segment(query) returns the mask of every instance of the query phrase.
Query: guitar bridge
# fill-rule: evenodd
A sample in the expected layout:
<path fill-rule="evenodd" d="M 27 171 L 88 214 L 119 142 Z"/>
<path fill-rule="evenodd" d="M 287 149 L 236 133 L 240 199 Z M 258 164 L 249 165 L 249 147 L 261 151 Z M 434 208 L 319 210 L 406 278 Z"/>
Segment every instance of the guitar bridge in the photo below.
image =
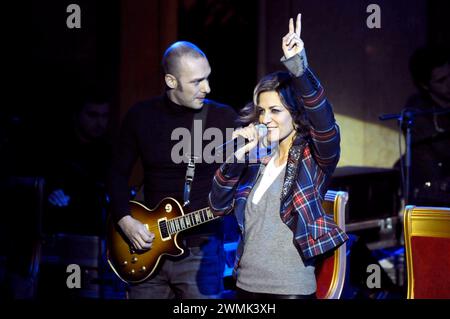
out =
<path fill-rule="evenodd" d="M 167 218 L 163 217 L 165 218 L 158 219 L 158 227 L 162 241 L 166 241 L 171 239 L 171 236 L 167 228 Z"/>

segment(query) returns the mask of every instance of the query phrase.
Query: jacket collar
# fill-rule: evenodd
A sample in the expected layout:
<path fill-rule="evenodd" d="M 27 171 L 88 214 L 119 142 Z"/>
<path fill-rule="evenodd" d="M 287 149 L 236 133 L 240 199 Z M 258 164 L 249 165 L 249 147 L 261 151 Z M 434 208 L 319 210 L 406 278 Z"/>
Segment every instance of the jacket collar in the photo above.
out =
<path fill-rule="evenodd" d="M 292 145 L 289 151 L 288 158 L 286 166 L 286 172 L 281 194 L 281 202 L 283 203 L 285 198 L 290 192 L 297 176 L 299 165 L 300 160 L 306 144 L 306 140 L 301 136 L 297 136 Z"/>
<path fill-rule="evenodd" d="M 297 136 L 293 142 L 293 144 L 289 150 L 289 152 L 286 167 L 286 171 L 282 189 L 281 196 L 281 201 L 282 203 L 291 190 L 295 180 L 297 176 L 299 164 L 303 152 L 307 142 L 302 136 Z M 262 156 L 259 160 L 260 164 L 266 166 L 272 158 L 273 154 Z"/>

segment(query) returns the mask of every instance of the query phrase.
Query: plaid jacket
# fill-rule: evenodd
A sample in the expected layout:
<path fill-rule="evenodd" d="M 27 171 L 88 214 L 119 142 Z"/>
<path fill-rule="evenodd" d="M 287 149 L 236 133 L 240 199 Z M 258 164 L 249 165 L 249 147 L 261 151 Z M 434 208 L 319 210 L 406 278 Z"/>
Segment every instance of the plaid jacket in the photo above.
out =
<path fill-rule="evenodd" d="M 331 176 L 339 160 L 340 148 L 340 140 L 339 129 L 335 121 L 331 106 L 325 97 L 323 87 L 308 67 L 305 73 L 296 79 L 297 90 L 301 95 L 311 126 L 310 139 L 297 138 L 290 149 L 286 168 L 286 172 L 282 189 L 280 213 L 281 219 L 293 232 L 300 253 L 305 261 L 335 249 L 346 241 L 348 237 L 335 223 L 332 217 L 325 214 L 322 203 Z M 215 215 L 224 215 L 234 211 L 242 236 L 237 252 L 235 267 L 236 272 L 241 257 L 245 240 L 245 211 L 247 199 L 258 177 L 271 157 L 266 156 L 254 163 L 238 163 L 236 157 L 232 163 L 224 163 L 216 172 L 209 198 L 210 207 Z"/>

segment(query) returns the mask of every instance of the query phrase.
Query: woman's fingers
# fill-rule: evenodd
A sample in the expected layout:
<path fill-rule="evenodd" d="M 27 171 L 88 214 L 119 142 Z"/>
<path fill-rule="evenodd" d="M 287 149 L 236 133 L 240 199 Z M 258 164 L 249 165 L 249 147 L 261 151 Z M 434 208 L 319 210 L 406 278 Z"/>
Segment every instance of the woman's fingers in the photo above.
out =
<path fill-rule="evenodd" d="M 300 49 L 304 48 L 303 47 L 302 43 L 303 43 L 301 39 L 295 34 L 294 34 L 288 38 L 290 39 L 288 40 L 284 43 L 285 47 L 289 50 L 291 50 L 296 46 Z"/>
<path fill-rule="evenodd" d="M 295 25 L 293 18 L 289 18 L 289 31 L 282 39 L 282 48 L 285 58 L 288 59 L 292 57 L 302 51 L 304 47 L 304 44 L 300 37 L 301 33 L 301 14 L 299 13 L 296 18 Z"/>
<path fill-rule="evenodd" d="M 296 35 L 299 37 L 300 37 L 301 33 L 301 16 L 300 12 L 297 16 L 295 30 Z"/>
<path fill-rule="evenodd" d="M 285 45 L 289 47 L 293 39 L 295 39 L 296 35 L 295 33 L 292 33 L 288 35 L 285 41 Z"/>
<path fill-rule="evenodd" d="M 252 132 L 253 140 L 257 140 L 259 139 L 259 135 L 258 131 L 254 125 L 253 128 Z"/>
<path fill-rule="evenodd" d="M 254 140 L 256 131 L 255 126 L 252 124 L 249 125 L 249 126 L 235 130 L 233 133 L 232 137 L 235 138 L 239 136 L 240 136 L 248 140 Z"/>
<path fill-rule="evenodd" d="M 290 18 L 289 21 L 289 33 L 294 33 L 294 22 L 292 18 Z"/>
<path fill-rule="evenodd" d="M 236 158 L 240 160 L 244 158 L 245 154 L 249 152 L 254 148 L 255 148 L 258 143 L 259 139 L 258 133 L 254 125 L 250 124 L 249 126 L 239 129 L 233 132 L 233 138 L 240 136 L 249 141 L 245 144 L 241 146 L 240 147 L 235 153 Z"/>
<path fill-rule="evenodd" d="M 294 23 L 292 18 L 289 19 L 289 32 L 283 38 L 284 43 L 288 46 L 294 37 L 298 37 L 300 40 L 301 32 L 301 14 L 299 13 L 296 18 L 295 31 L 294 30 Z"/>

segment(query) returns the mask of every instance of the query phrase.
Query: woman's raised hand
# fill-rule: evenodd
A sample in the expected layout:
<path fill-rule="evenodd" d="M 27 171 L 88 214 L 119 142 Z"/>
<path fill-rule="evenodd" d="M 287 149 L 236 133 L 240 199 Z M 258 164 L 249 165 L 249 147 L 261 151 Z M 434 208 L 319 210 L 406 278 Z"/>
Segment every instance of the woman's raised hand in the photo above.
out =
<path fill-rule="evenodd" d="M 288 59 L 302 51 L 304 47 L 304 42 L 300 39 L 301 31 L 301 15 L 300 13 L 297 15 L 295 27 L 294 26 L 294 22 L 292 18 L 289 19 L 289 32 L 283 37 L 282 42 L 282 48 L 285 58 Z"/>

